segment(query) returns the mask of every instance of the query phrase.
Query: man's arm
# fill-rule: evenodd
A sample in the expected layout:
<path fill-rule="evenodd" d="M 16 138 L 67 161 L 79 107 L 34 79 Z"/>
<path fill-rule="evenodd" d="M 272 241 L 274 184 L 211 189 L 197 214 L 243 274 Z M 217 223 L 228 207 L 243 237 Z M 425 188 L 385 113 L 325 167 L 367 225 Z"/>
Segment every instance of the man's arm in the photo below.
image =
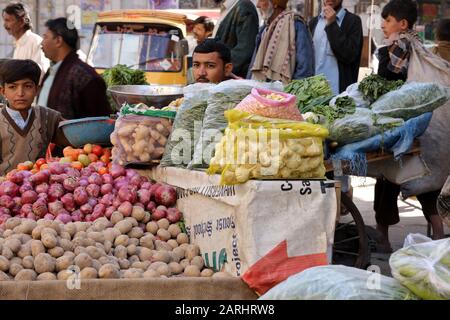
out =
<path fill-rule="evenodd" d="M 358 16 L 353 15 L 351 16 L 347 16 L 343 19 L 353 18 L 348 33 L 344 33 L 335 20 L 324 28 L 325 29 L 330 45 L 335 56 L 340 63 L 348 64 L 355 63 L 357 59 L 360 59 L 362 47 L 363 35 L 361 20 Z"/>
<path fill-rule="evenodd" d="M 302 79 L 308 77 L 313 76 L 315 72 L 314 55 L 313 45 L 311 35 L 308 29 L 305 24 L 300 21 L 295 21 L 296 41 L 296 65 L 294 73 L 292 79 Z"/>
<path fill-rule="evenodd" d="M 245 76 L 248 71 L 244 69 L 248 63 L 249 64 L 252 57 L 253 52 L 255 48 L 255 40 L 258 33 L 258 17 L 255 9 L 254 13 L 249 10 L 244 10 L 243 15 L 239 15 L 237 21 L 236 31 L 237 43 L 235 47 L 231 49 L 231 53 L 233 65 L 233 73 Z"/>

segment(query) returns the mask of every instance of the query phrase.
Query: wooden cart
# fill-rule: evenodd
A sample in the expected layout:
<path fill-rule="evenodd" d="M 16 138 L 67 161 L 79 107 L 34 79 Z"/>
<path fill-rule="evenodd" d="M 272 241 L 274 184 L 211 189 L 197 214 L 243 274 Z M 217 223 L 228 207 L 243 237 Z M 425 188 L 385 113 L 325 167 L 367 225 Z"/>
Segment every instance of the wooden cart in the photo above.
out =
<path fill-rule="evenodd" d="M 360 212 L 351 198 L 345 193 L 341 191 L 341 206 L 340 215 L 336 226 L 333 250 L 333 264 L 342 264 L 359 268 L 366 269 L 370 264 L 370 260 L 371 252 L 370 248 L 373 240 L 369 238 L 365 224 Z M 392 159 L 393 155 L 380 149 L 379 151 L 367 153 L 366 158 L 368 163 L 372 163 Z M 412 147 L 407 153 L 409 155 L 416 155 L 420 154 L 420 145 L 416 140 Z M 326 166 L 327 172 L 331 172 L 334 170 L 332 161 L 327 161 Z M 343 172 L 348 172 L 349 164 L 344 161 L 341 164 Z"/>

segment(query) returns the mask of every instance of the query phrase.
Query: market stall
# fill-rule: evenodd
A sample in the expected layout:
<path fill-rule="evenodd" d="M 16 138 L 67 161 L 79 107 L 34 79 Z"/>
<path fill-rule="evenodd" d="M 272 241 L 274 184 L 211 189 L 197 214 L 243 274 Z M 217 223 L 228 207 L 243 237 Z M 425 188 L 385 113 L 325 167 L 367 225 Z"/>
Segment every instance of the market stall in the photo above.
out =
<path fill-rule="evenodd" d="M 351 86 L 344 94 L 333 98 L 327 80 L 320 76 L 293 82 L 284 89 L 280 83 L 262 83 L 246 80 L 232 80 L 217 84 L 195 84 L 182 89 L 183 97 L 167 105 L 149 106 L 152 96 L 165 96 L 155 91 L 147 96 L 127 88 L 127 94 L 135 100 L 122 104 L 113 128 L 110 121 L 102 121 L 110 127 L 112 150 L 78 140 L 75 146 L 64 149 L 64 158 L 50 158 L 21 164 L 7 175 L 0 185 L 0 295 L 7 299 L 26 297 L 32 299 L 47 290 L 49 298 L 57 292 L 65 298 L 114 299 L 118 298 L 157 299 L 253 299 L 268 292 L 277 285 L 304 271 L 329 265 L 333 260 L 333 244 L 356 240 L 356 252 L 339 251 L 357 257 L 351 264 L 365 269 L 368 263 L 367 248 L 362 247 L 361 235 L 348 239 L 336 238 L 340 207 L 340 183 L 326 178 L 326 158 L 333 167 L 342 162 L 348 163 L 351 174 L 367 175 L 370 152 L 381 149 L 393 151 L 395 158 L 409 154 L 415 138 L 427 130 L 432 111 L 446 103 L 449 95 L 437 85 L 429 84 L 383 83 L 373 75 L 360 84 Z M 74 291 L 66 288 L 76 284 L 79 278 L 82 290 Z M 419 170 L 414 177 L 402 177 L 408 181 L 425 174 Z M 375 174 L 387 174 L 383 168 L 375 168 Z M 114 101 L 118 101 L 119 91 L 112 91 Z M 77 123 L 66 123 L 66 133 Z M 403 99 L 393 107 L 392 100 L 412 96 Z M 349 207 L 352 203 L 346 198 L 342 203 Z M 17 285 L 14 281 L 35 281 Z"/>

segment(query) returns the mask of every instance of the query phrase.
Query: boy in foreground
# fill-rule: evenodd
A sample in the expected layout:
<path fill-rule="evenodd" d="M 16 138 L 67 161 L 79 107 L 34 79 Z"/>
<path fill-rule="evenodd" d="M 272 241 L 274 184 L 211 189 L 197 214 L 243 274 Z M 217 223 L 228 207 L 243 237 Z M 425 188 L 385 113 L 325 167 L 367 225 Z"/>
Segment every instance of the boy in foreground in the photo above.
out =
<path fill-rule="evenodd" d="M 63 134 L 58 128 L 59 122 L 63 120 L 59 112 L 44 107 L 32 106 L 34 100 L 37 94 L 39 81 L 41 73 L 40 67 L 34 62 L 30 60 L 9 60 L 1 65 L 0 70 L 0 93 L 7 101 L 6 106 L 1 109 L 0 114 L 0 175 L 4 175 L 10 171 L 16 168 L 18 164 L 27 161 L 35 162 L 39 158 L 45 157 L 47 146 L 52 142 L 62 146 L 68 144 Z"/>

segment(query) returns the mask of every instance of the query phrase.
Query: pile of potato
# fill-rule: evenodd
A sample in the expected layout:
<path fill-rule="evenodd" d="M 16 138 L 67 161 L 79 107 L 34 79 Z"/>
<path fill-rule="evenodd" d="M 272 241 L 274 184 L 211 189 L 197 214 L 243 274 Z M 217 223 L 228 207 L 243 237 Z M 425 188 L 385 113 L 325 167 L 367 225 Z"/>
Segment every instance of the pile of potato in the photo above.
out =
<path fill-rule="evenodd" d="M 160 160 L 164 153 L 167 140 L 172 130 L 172 123 L 170 119 L 145 116 L 128 115 L 118 119 L 116 123 L 116 129 L 111 135 L 111 142 L 114 146 L 112 150 L 112 156 L 114 163 L 122 165 L 133 163 L 148 163 L 154 160 Z"/>
<path fill-rule="evenodd" d="M 40 280 L 66 280 L 74 274 L 72 270 L 79 270 L 81 279 L 151 278 L 177 276 L 197 277 L 226 276 L 222 273 L 215 273 L 210 269 L 205 268 L 198 246 L 189 244 L 188 237 L 177 224 L 170 224 L 166 218 L 156 221 L 150 221 L 150 214 L 138 210 L 132 216 L 124 218 L 120 212 L 114 212 L 110 220 L 102 217 L 94 222 L 75 222 L 64 225 L 57 221 L 45 220 L 34 221 L 29 219 L 13 218 L 9 219 L 0 230 L 0 281 L 17 280 L 27 281 Z"/>

